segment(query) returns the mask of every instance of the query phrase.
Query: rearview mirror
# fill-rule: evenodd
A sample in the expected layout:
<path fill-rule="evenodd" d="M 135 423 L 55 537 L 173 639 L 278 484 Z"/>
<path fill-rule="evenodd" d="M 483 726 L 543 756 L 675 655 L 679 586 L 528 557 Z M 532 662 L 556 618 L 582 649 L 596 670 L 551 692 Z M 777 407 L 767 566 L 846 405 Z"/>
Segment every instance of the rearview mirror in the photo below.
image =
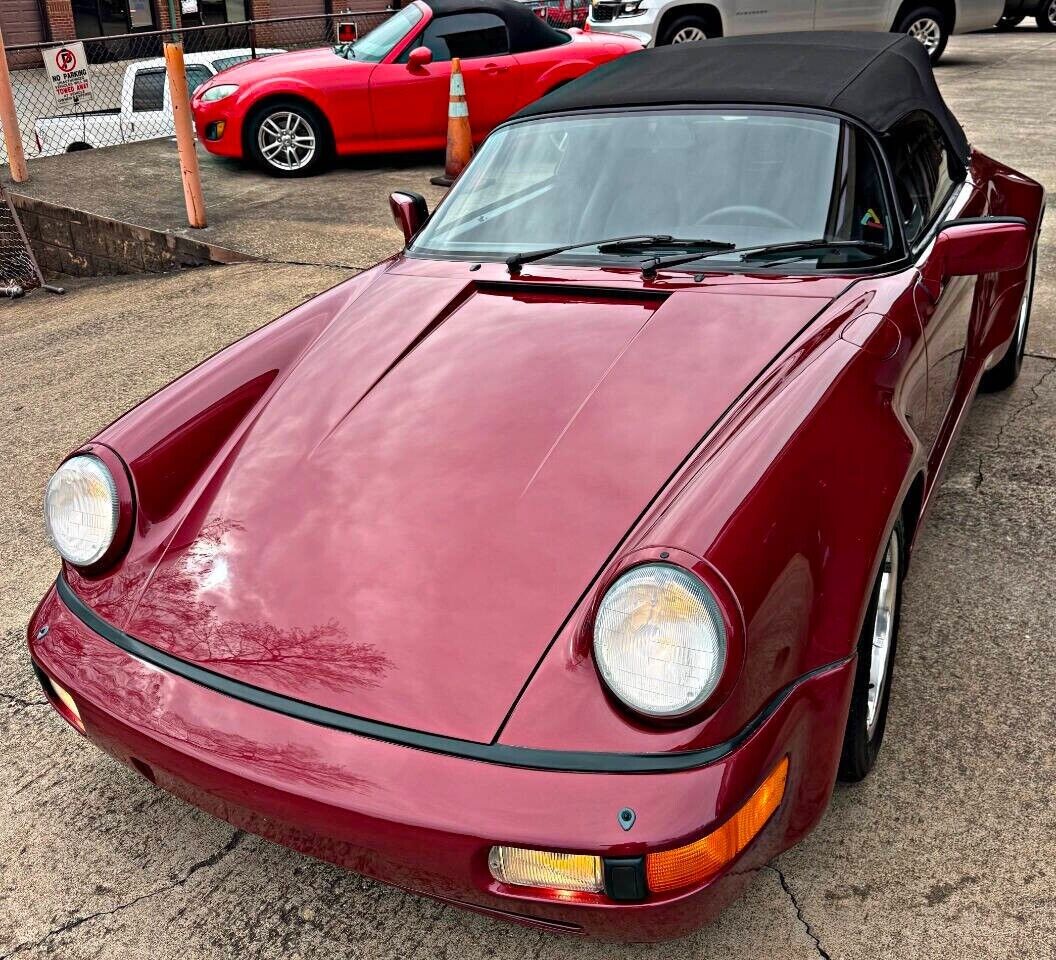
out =
<path fill-rule="evenodd" d="M 942 263 L 943 272 L 947 277 L 974 275 L 1009 271 L 1022 268 L 1030 252 L 1030 240 L 1026 220 L 1016 217 L 981 217 L 953 220 L 942 227 L 936 241 L 935 258 Z"/>
<path fill-rule="evenodd" d="M 418 193 L 408 192 L 395 192 L 390 195 L 390 207 L 396 226 L 402 230 L 405 241 L 408 244 L 424 224 L 428 216 L 428 207 L 425 198 Z"/>
<path fill-rule="evenodd" d="M 431 50 L 424 46 L 413 48 L 408 57 L 408 66 L 411 68 L 421 68 L 430 64 L 433 58 Z"/>

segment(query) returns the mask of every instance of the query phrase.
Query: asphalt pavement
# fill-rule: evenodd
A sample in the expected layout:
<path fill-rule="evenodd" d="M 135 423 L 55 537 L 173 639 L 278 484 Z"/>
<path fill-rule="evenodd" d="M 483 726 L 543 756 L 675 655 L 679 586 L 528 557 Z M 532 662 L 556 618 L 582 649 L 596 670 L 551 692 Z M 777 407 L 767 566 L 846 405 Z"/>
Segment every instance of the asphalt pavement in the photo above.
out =
<path fill-rule="evenodd" d="M 0 308 L 0 445 L 6 461 L 0 475 L 0 752 L 0 960 L 53 956 L 68 960 L 171 960 L 196 958 L 532 958 L 818 958 L 1056 958 L 1056 579 L 1056 231 L 1051 213 L 1044 234 L 1027 362 L 1014 389 L 978 399 L 942 484 L 908 580 L 890 717 L 882 757 L 866 783 L 838 788 L 822 823 L 808 840 L 757 874 L 745 894 L 717 923 L 684 940 L 643 948 L 568 939 L 498 923 L 383 886 L 240 832 L 170 797 L 77 737 L 47 706 L 27 665 L 24 625 L 58 567 L 41 531 L 40 500 L 47 477 L 64 453 L 141 398 L 225 344 L 352 273 L 345 268 L 312 264 L 313 238 L 301 241 L 297 264 L 264 263 L 202 269 L 164 276 L 77 282 L 64 299 L 37 294 Z M 1056 35 L 1021 30 L 953 38 L 939 82 L 976 145 L 1056 189 Z M 349 191 L 378 189 L 349 177 L 341 180 Z M 375 196 L 348 200 L 383 211 Z"/>

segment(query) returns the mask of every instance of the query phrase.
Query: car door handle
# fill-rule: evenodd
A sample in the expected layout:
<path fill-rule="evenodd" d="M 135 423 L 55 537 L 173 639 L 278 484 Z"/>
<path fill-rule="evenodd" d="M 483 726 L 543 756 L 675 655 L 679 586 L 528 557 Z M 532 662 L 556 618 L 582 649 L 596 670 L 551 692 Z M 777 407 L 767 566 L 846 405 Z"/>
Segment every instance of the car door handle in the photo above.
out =
<path fill-rule="evenodd" d="M 481 71 L 488 76 L 494 76 L 508 71 L 509 67 L 493 63 L 486 63 Z"/>

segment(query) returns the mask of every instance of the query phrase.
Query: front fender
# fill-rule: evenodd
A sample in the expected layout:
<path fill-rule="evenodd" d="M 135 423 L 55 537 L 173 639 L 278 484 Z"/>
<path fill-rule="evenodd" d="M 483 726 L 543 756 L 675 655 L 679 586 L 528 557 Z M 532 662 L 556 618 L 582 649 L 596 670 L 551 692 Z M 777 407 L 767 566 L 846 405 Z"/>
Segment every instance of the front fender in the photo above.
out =
<path fill-rule="evenodd" d="M 224 468 L 225 461 L 264 404 L 324 330 L 369 284 L 381 265 L 331 289 L 232 344 L 150 396 L 99 433 L 93 440 L 117 453 L 128 467 L 136 510 L 135 525 L 128 551 L 115 566 L 94 577 L 66 564 L 66 577 L 77 592 L 106 620 L 121 627 L 139 599 L 139 589 L 185 517 L 188 504 L 196 502 L 191 493 Z"/>
<path fill-rule="evenodd" d="M 707 583 L 717 570 L 738 602 L 744 621 L 743 665 L 728 698 L 712 713 L 687 726 L 657 726 L 636 719 L 605 696 L 591 654 L 591 608 L 613 577 L 604 571 L 587 602 L 576 611 L 531 679 L 501 735 L 500 742 L 558 749 L 657 752 L 703 748 L 736 734 L 789 684 L 814 669 L 852 658 L 872 585 L 890 529 L 926 459 L 910 424 L 911 382 L 924 362 L 922 340 L 908 323 L 893 348 L 886 320 L 859 344 L 844 338 L 850 325 L 843 317 L 812 336 L 819 343 L 792 351 L 713 433 L 673 491 L 660 499 L 619 553 L 620 558 L 639 550 L 682 552 L 703 559 L 695 568 Z"/>

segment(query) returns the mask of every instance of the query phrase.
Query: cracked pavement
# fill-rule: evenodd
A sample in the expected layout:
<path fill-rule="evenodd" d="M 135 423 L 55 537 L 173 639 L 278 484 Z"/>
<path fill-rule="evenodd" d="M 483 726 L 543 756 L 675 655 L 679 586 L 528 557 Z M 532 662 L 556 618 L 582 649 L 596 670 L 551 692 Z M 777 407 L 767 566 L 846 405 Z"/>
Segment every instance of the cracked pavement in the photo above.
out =
<path fill-rule="evenodd" d="M 0 498 L 0 730 L 5 774 L 0 792 L 0 960 L 45 957 L 121 960 L 236 957 L 330 960 L 335 957 L 392 958 L 752 958 L 1056 958 L 1056 756 L 1054 752 L 1056 665 L 1056 330 L 1056 231 L 1051 213 L 1043 237 L 1027 362 L 1014 389 L 978 399 L 947 469 L 907 584 L 891 711 L 883 753 L 873 777 L 855 787 L 838 787 L 822 823 L 808 840 L 756 874 L 746 893 L 715 924 L 682 941 L 641 948 L 572 940 L 501 924 L 388 888 L 237 831 L 160 791 L 74 735 L 43 701 L 24 654 L 24 623 L 58 567 L 42 538 L 39 500 L 48 475 L 63 453 L 142 397 L 226 343 L 349 274 L 321 266 L 250 264 L 149 278 L 78 282 L 62 302 L 38 295 L 0 309 L 0 333 L 7 358 L 0 386 L 0 435 L 8 462 Z M 1025 29 L 953 39 L 938 79 L 974 143 L 1056 189 L 1052 136 L 1056 114 L 1056 36 Z"/>

